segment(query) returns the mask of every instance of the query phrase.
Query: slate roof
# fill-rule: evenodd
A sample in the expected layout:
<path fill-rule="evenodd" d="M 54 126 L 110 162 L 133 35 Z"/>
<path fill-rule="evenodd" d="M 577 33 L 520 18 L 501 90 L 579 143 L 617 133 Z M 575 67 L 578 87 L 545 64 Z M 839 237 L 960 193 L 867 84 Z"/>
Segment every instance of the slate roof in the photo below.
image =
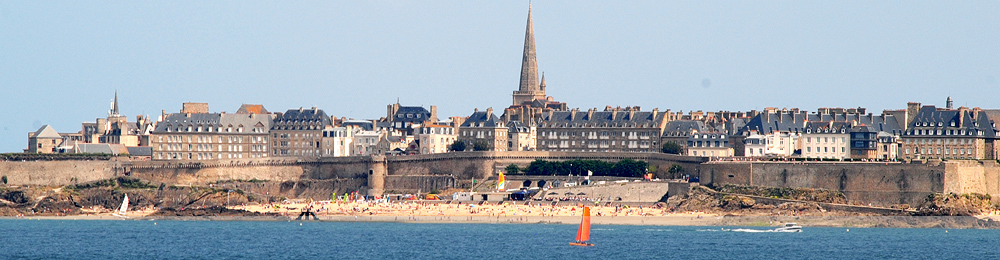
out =
<path fill-rule="evenodd" d="M 879 116 L 858 114 L 818 114 L 814 113 L 810 114 L 806 113 L 761 113 L 749 121 L 739 132 L 745 135 L 751 130 L 755 130 L 759 133 L 769 133 L 779 131 L 784 132 L 803 133 L 809 126 L 808 124 L 813 123 L 815 127 L 820 127 L 828 124 L 829 121 L 854 125 L 866 125 L 871 126 L 878 130 L 895 134 L 902 134 L 902 130 L 894 116 L 890 115 L 883 115 Z"/>
<path fill-rule="evenodd" d="M 126 147 L 127 150 L 130 156 L 152 156 L 152 147 L 147 146 L 143 146 L 141 147 Z"/>
<path fill-rule="evenodd" d="M 960 110 L 940 110 L 933 106 L 922 106 L 909 126 L 916 129 L 930 130 L 963 129 L 968 133 L 977 133 L 982 130 L 982 137 L 991 138 L 995 138 L 997 134 L 992 121 L 986 112 L 970 110 L 963 114 Z M 907 134 L 913 135 L 912 131 Z M 968 134 L 972 136 L 978 134 Z"/>
<path fill-rule="evenodd" d="M 393 116 L 393 117 L 390 121 L 398 122 L 421 123 L 425 121 L 430 119 L 431 114 L 428 110 L 422 107 L 418 106 L 399 106 L 399 108 Z M 412 117 L 406 117 L 407 113 L 413 115 Z M 421 117 L 417 117 L 418 113 Z M 400 118 L 399 115 L 404 115 Z"/>
<path fill-rule="evenodd" d="M 322 109 L 290 109 L 274 119 L 271 130 L 321 130 L 331 125 L 331 119 Z"/>
<path fill-rule="evenodd" d="M 177 113 L 167 115 L 162 121 L 157 123 L 153 133 L 165 133 L 169 127 L 170 132 L 185 132 L 188 126 L 195 128 L 199 126 L 218 128 L 231 126 L 235 128 L 242 126 L 247 129 L 259 126 L 265 129 L 270 129 L 272 123 L 271 116 L 266 114 L 230 114 L 208 113 L 195 114 Z"/>
<path fill-rule="evenodd" d="M 35 138 L 62 138 L 62 136 L 49 125 L 44 125 L 35 132 L 34 135 Z"/>
<path fill-rule="evenodd" d="M 478 111 L 470 115 L 466 120 L 460 127 L 464 128 L 467 127 L 487 127 L 494 128 L 502 125 L 500 119 L 495 115 L 486 111 Z"/>
<path fill-rule="evenodd" d="M 530 127 L 529 127 L 525 124 L 519 121 L 511 121 L 507 123 L 508 131 L 508 133 L 512 134 L 519 133 L 529 133 L 530 131 Z"/>
<path fill-rule="evenodd" d="M 81 153 L 104 154 L 117 155 L 125 151 L 129 151 L 121 144 L 99 144 L 77 143 L 76 153 Z"/>
<path fill-rule="evenodd" d="M 707 127 L 705 126 L 704 122 L 695 120 L 676 120 L 667 122 L 664 130 L 663 136 L 680 136 L 678 137 L 689 136 L 693 132 L 703 132 L 707 131 Z"/>
<path fill-rule="evenodd" d="M 540 119 L 540 127 L 547 127 L 582 126 L 597 127 L 657 127 L 663 119 L 665 113 L 658 113 L 654 118 L 654 113 L 650 111 L 594 111 L 592 117 L 589 111 L 552 111 L 551 117 L 549 113 L 543 113 Z M 575 118 L 572 116 L 575 112 Z"/>

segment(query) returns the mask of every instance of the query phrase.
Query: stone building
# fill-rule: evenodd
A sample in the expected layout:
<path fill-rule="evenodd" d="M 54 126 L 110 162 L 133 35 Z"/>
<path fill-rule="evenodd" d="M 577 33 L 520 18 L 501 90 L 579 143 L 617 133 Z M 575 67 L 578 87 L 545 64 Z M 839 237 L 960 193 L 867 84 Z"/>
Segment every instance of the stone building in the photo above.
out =
<path fill-rule="evenodd" d="M 458 138 L 454 128 L 446 125 L 430 124 L 432 125 L 423 125 L 417 128 L 416 135 L 417 142 L 419 146 L 419 154 L 427 154 L 444 153 L 449 151 L 449 145 L 455 142 Z"/>
<path fill-rule="evenodd" d="M 657 110 L 643 112 L 637 107 L 630 107 L 623 110 L 614 109 L 607 111 L 598 111 L 591 109 L 585 112 L 581 112 L 577 109 L 566 111 L 551 111 L 543 115 L 538 124 L 537 147 L 538 151 L 597 152 L 658 152 L 660 137 L 665 126 L 664 115 Z"/>
<path fill-rule="evenodd" d="M 375 154 L 379 154 L 377 148 L 378 143 L 383 135 L 387 133 L 386 131 L 378 130 L 366 130 L 363 128 L 355 128 L 353 136 L 353 142 L 351 150 L 352 155 L 362 155 L 366 156 Z"/>
<path fill-rule="evenodd" d="M 323 155 L 322 142 L 324 130 L 332 127 L 332 122 L 330 117 L 322 110 L 314 107 L 310 109 L 290 109 L 276 117 L 270 129 L 270 134 L 272 138 L 271 146 L 272 156 L 281 157 L 289 156 L 298 157 L 318 157 Z"/>
<path fill-rule="evenodd" d="M 379 127 L 403 133 L 405 135 L 414 135 L 414 129 L 423 124 L 438 122 L 437 113 L 437 106 L 431 106 L 429 110 L 419 106 L 401 106 L 398 102 L 387 106 L 387 115 L 384 121 L 379 123 Z"/>
<path fill-rule="evenodd" d="M 63 142 L 63 137 L 49 125 L 44 125 L 36 131 L 28 133 L 28 147 L 23 151 L 26 153 L 38 153 L 45 154 L 56 153 L 58 148 Z"/>
<path fill-rule="evenodd" d="M 271 127 L 273 115 L 267 114 L 241 114 L 207 113 L 207 109 L 200 110 L 182 109 L 188 112 L 206 112 L 206 113 L 176 113 L 164 115 L 150 135 L 150 145 L 152 149 L 151 158 L 155 160 L 203 160 L 245 158 L 258 158 L 267 157 L 269 153 L 269 137 L 268 133 Z"/>
<path fill-rule="evenodd" d="M 995 143 L 997 133 L 994 123 L 985 112 L 978 108 L 971 108 L 961 107 L 957 109 L 937 108 L 932 105 L 922 106 L 918 103 L 909 103 L 905 112 L 906 116 L 907 127 L 902 135 L 902 150 L 901 157 L 908 159 L 926 159 L 930 158 L 953 159 L 996 159 L 997 149 Z"/>
<path fill-rule="evenodd" d="M 537 150 L 537 128 L 532 124 L 527 124 L 517 121 L 511 121 L 507 123 L 508 127 L 508 151 L 533 151 Z"/>
<path fill-rule="evenodd" d="M 678 144 L 681 148 L 680 154 L 690 154 L 687 149 L 689 143 L 689 139 L 697 133 L 708 132 L 708 128 L 706 127 L 704 122 L 696 120 L 674 120 L 666 123 L 663 133 L 660 139 L 661 141 L 661 145 L 672 142 Z"/>
<path fill-rule="evenodd" d="M 686 155 L 693 156 L 724 157 L 729 157 L 733 156 L 733 149 L 730 144 L 727 134 L 718 132 L 706 132 L 704 133 L 696 133 L 689 136 L 686 146 Z"/>
<path fill-rule="evenodd" d="M 805 129 L 799 139 L 799 144 L 800 157 L 806 158 L 829 159 L 846 159 L 850 158 L 849 145 L 850 132 L 852 125 L 846 122 L 837 122 L 829 121 L 827 122 L 807 122 Z"/>
<path fill-rule="evenodd" d="M 484 150 L 493 151 L 506 151 L 508 144 L 508 129 L 503 121 L 493 114 L 493 109 L 489 108 L 485 111 L 478 111 L 478 109 L 461 124 L 459 131 L 458 140 L 466 143 L 466 150 L 475 150 L 476 144 L 485 145 Z"/>
<path fill-rule="evenodd" d="M 339 127 L 335 127 L 327 128 L 322 131 L 321 149 L 322 153 L 321 156 L 341 157 L 354 155 L 351 150 L 353 143 L 356 126 L 343 126 Z"/>

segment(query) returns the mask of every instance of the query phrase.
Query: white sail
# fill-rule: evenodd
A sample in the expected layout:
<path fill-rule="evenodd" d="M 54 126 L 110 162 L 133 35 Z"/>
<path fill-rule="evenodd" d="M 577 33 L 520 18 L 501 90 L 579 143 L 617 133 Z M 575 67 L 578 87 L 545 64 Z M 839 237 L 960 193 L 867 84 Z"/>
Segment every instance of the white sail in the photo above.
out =
<path fill-rule="evenodd" d="M 126 212 L 128 207 L 129 201 L 127 194 L 124 197 L 123 201 L 118 211 L 119 214 L 124 215 Z"/>

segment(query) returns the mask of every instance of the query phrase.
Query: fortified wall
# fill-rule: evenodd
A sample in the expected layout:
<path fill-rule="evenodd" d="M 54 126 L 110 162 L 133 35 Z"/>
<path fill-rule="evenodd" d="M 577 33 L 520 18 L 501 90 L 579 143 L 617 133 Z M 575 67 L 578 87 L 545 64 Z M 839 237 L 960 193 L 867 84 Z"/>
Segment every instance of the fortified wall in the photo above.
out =
<path fill-rule="evenodd" d="M 850 203 L 865 204 L 869 203 L 879 206 L 889 206 L 903 204 L 914 206 L 924 202 L 930 193 L 980 193 L 995 196 L 1000 195 L 1000 168 L 995 161 L 948 161 L 929 163 L 889 163 L 827 162 L 710 162 L 702 165 L 700 175 L 701 184 L 710 184 L 717 185 L 730 184 L 790 188 L 810 188 L 842 191 Z"/>
<path fill-rule="evenodd" d="M 358 185 L 351 190 L 363 189 L 373 194 L 381 194 L 386 191 L 405 192 L 427 191 L 455 187 L 459 181 L 464 180 L 493 178 L 498 171 L 511 164 L 523 167 L 538 159 L 553 161 L 580 159 L 601 160 L 611 162 L 627 159 L 646 161 L 658 169 L 653 173 L 662 178 L 670 177 L 667 171 L 673 164 L 681 165 L 686 171 L 676 174 L 696 173 L 703 158 L 651 153 L 577 153 L 555 152 L 464 152 L 456 153 L 386 157 L 380 156 L 328 157 L 315 159 L 283 158 L 236 159 L 205 161 L 144 161 L 122 160 L 62 161 L 0 161 L 0 175 L 7 176 L 9 185 L 59 186 L 125 176 L 171 185 L 186 186 L 194 185 L 201 186 L 234 180 L 245 181 L 256 180 L 281 183 L 290 182 L 314 186 L 319 184 L 305 181 L 325 180 L 345 186 L 352 183 Z M 264 193 L 283 189 L 263 186 L 258 189 Z"/>

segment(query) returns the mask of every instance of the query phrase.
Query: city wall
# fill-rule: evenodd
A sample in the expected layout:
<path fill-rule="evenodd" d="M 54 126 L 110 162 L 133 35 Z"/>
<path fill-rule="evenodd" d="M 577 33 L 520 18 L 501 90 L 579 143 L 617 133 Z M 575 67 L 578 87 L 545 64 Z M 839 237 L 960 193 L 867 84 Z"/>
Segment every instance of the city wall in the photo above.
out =
<path fill-rule="evenodd" d="M 210 185 L 235 180 L 247 181 L 258 180 L 270 183 L 256 188 L 246 187 L 242 189 L 267 195 L 276 192 L 293 196 L 319 196 L 331 192 L 371 191 L 378 195 L 384 192 L 409 192 L 439 190 L 459 186 L 471 179 L 495 179 L 496 172 L 511 164 L 523 167 L 538 159 L 553 161 L 577 159 L 592 159 L 613 162 L 624 159 L 643 160 L 656 167 L 656 175 L 661 178 L 678 177 L 685 174 L 700 176 L 701 184 L 737 184 L 776 187 L 828 189 L 842 191 L 850 202 L 883 206 L 902 204 L 919 205 L 929 194 L 939 192 L 982 193 L 1000 197 L 1000 165 L 992 161 L 952 161 L 933 163 L 752 162 L 704 162 L 704 158 L 658 154 L 533 152 L 464 152 L 458 153 L 406 156 L 341 157 L 316 159 L 282 158 L 168 162 L 163 161 L 95 160 L 65 161 L 0 161 L 0 174 L 7 177 L 9 185 L 58 186 L 126 176 L 169 185 Z M 681 165 L 684 170 L 671 176 L 666 171 L 674 164 Z"/>
<path fill-rule="evenodd" d="M 733 184 L 790 188 L 809 188 L 842 191 L 850 203 L 865 204 L 869 203 L 879 206 L 889 206 L 901 204 L 916 206 L 924 202 L 929 194 L 945 192 L 966 193 L 970 192 L 996 194 L 1000 189 L 999 167 L 993 162 L 963 161 L 950 161 L 933 163 L 883 163 L 821 162 L 713 162 L 702 165 L 701 172 L 701 183 L 714 185 Z"/>

